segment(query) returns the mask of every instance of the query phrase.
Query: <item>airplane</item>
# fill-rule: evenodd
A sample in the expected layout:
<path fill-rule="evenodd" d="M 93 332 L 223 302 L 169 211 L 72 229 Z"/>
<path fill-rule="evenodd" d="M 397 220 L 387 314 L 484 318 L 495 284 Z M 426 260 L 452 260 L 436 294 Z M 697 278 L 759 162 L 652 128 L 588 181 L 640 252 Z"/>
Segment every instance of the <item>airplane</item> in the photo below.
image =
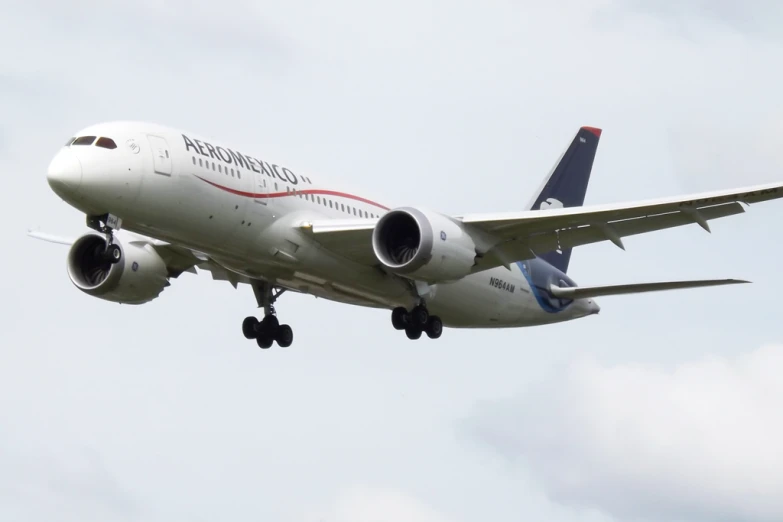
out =
<path fill-rule="evenodd" d="M 602 129 L 588 126 L 580 127 L 523 211 L 451 216 L 427 208 L 408 206 L 391 207 L 313 176 L 203 136 L 152 123 L 117 121 L 91 125 L 73 134 L 51 160 L 46 178 L 50 187 L 62 200 L 84 213 L 89 231 L 74 239 L 28 230 L 30 236 L 69 246 L 66 263 L 68 277 L 80 291 L 109 302 L 139 305 L 153 300 L 181 274 L 208 271 L 215 280 L 250 286 L 264 317 L 249 316 L 242 321 L 242 335 L 264 349 L 293 344 L 292 326 L 280 322 L 274 305 L 284 291 L 298 292 L 348 304 L 390 311 L 392 326 L 411 339 L 440 338 L 444 328 L 513 328 L 557 323 L 599 314 L 596 297 L 676 289 L 748 283 L 737 279 L 678 281 L 602 286 L 578 286 L 567 274 L 573 247 L 607 240 L 624 250 L 623 237 L 686 225 L 697 225 L 710 232 L 708 221 L 744 212 L 744 206 L 782 197 L 782 183 L 627 203 L 583 206 Z"/>

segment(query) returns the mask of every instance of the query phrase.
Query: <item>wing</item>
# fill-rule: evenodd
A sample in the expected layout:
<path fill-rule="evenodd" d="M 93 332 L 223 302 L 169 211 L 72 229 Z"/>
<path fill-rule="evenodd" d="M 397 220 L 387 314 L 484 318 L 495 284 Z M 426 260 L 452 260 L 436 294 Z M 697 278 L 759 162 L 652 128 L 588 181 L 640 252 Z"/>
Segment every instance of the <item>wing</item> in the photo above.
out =
<path fill-rule="evenodd" d="M 227 281 L 236 288 L 239 283 L 252 284 L 252 280 L 245 276 L 228 270 L 204 254 L 181 246 L 141 236 L 123 231 L 129 242 L 143 242 L 151 245 L 161 257 L 165 263 L 170 277 L 176 278 L 184 272 L 197 273 L 196 268 L 210 272 L 214 280 Z M 72 245 L 78 238 L 62 237 L 36 231 L 29 230 L 28 235 L 33 238 L 64 245 Z"/>
<path fill-rule="evenodd" d="M 686 225 L 697 224 L 710 233 L 708 221 L 745 212 L 743 204 L 748 205 L 783 197 L 783 184 L 780 183 L 676 197 L 621 204 L 525 211 L 505 214 L 476 214 L 459 217 L 469 234 L 482 246 L 474 272 L 505 265 L 549 252 L 602 241 L 611 241 L 619 247 L 624 248 L 621 238 Z M 371 242 L 373 229 L 378 220 L 328 220 L 305 222 L 299 228 L 328 250 L 347 259 L 366 265 L 377 265 Z"/>
<path fill-rule="evenodd" d="M 329 220 L 306 222 L 301 225 L 300 229 L 319 243 L 322 247 L 339 256 L 357 263 L 370 266 L 378 264 L 372 248 L 372 234 L 378 219 L 358 219 L 338 220 Z"/>
<path fill-rule="evenodd" d="M 730 279 L 725 279 L 721 280 L 701 280 L 632 284 L 605 286 L 579 287 L 569 287 L 567 288 L 550 285 L 550 293 L 556 297 L 567 299 L 571 299 L 590 298 L 604 296 L 630 294 L 669 290 L 716 286 L 750 283 L 749 281 Z"/>
<path fill-rule="evenodd" d="M 622 238 L 629 236 L 691 224 L 697 224 L 709 232 L 708 221 L 745 212 L 742 203 L 748 205 L 783 197 L 783 184 L 779 183 L 678 197 L 621 204 L 528 211 L 508 214 L 468 215 L 459 218 L 469 229 L 474 228 L 491 239 L 474 270 L 478 271 L 533 257 L 549 252 L 607 240 L 624 249 Z"/>

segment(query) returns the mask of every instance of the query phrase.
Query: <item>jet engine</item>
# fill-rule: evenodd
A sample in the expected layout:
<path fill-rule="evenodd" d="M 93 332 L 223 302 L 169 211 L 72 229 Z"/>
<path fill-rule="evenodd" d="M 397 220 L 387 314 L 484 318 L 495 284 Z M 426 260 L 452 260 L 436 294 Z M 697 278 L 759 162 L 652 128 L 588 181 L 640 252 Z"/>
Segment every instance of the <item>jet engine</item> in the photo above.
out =
<path fill-rule="evenodd" d="M 143 304 L 156 298 L 169 285 L 167 268 L 164 261 L 149 243 L 142 241 L 130 241 L 122 244 L 116 236 L 112 244 L 119 247 L 119 255 L 114 247 L 107 252 L 107 241 L 103 236 L 95 234 L 87 234 L 74 241 L 67 258 L 67 269 L 69 277 L 75 286 L 89 295 L 113 302 L 125 304 Z"/>
<path fill-rule="evenodd" d="M 413 279 L 433 284 L 454 281 L 470 274 L 476 258 L 476 245 L 461 223 L 445 215 L 414 208 L 405 207 L 392 210 L 383 216 L 378 222 L 373 232 L 372 242 L 375 255 L 382 265 L 392 272 Z"/>

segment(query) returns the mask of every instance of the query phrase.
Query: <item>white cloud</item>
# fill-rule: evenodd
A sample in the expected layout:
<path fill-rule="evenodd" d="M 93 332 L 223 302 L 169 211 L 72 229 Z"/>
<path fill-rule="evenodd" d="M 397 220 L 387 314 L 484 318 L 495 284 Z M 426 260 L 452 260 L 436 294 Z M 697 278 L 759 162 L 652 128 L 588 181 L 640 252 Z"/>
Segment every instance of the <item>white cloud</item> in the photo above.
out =
<path fill-rule="evenodd" d="M 354 486 L 341 491 L 330 507 L 323 512 L 315 513 L 304 518 L 302 522 L 451 522 L 455 519 L 448 518 L 431 507 L 411 495 L 395 489 L 380 488 L 364 486 Z"/>
<path fill-rule="evenodd" d="M 746 184 L 766 183 L 779 181 L 783 170 L 783 157 L 779 154 L 783 143 L 783 112 L 766 109 L 766 114 L 749 114 L 747 110 L 741 115 L 737 109 L 744 103 L 738 102 L 732 109 L 733 114 L 727 117 L 724 110 L 719 116 L 704 110 L 685 110 L 675 123 L 671 125 L 669 132 L 672 166 L 676 174 L 684 183 L 686 190 L 711 190 L 733 186 L 738 178 L 742 178 Z"/>
<path fill-rule="evenodd" d="M 596 507 L 622 520 L 725 520 L 770 521 L 783 519 L 783 379 L 783 346 L 769 346 L 735 358 L 709 358 L 668 368 L 640 365 L 605 366 L 588 361 L 574 363 L 517 398 L 483 405 L 469 424 L 472 434 L 508 459 L 525 467 L 552 499 L 567 506 Z"/>
<path fill-rule="evenodd" d="M 682 0 L 675 2 L 651 2 L 643 0 L 611 0 L 609 4 L 611 9 L 648 15 L 656 17 L 679 31 L 692 35 L 694 27 L 714 24 L 720 29 L 728 28 L 744 35 L 776 39 L 780 37 L 779 25 L 783 18 L 783 6 L 774 0 L 749 0 L 742 2 L 731 0 Z"/>

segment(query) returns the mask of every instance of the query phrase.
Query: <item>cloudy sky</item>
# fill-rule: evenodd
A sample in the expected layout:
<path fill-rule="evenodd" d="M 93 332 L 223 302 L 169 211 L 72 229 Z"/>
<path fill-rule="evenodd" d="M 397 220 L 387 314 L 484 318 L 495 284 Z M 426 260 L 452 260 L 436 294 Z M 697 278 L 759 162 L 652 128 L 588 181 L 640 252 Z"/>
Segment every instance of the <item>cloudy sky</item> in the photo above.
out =
<path fill-rule="evenodd" d="M 706 277 L 746 277 L 754 285 L 601 299 L 602 314 L 569 324 L 507 331 L 446 331 L 439 341 L 410 342 L 391 328 L 388 314 L 286 294 L 277 310 L 297 331 L 294 347 L 262 351 L 240 336 L 240 322 L 256 308 L 251 290 L 185 274 L 151 304 L 130 308 L 90 298 L 74 288 L 65 274 L 65 248 L 28 239 L 27 227 L 71 235 L 85 231 L 83 217 L 52 194 L 45 181 L 46 166 L 61 144 L 82 126 L 113 119 L 149 120 L 190 130 L 362 190 L 393 205 L 423 205 L 450 213 L 520 210 L 580 124 L 605 128 L 586 204 L 606 203 L 783 180 L 783 80 L 781 76 L 783 7 L 780 2 L 596 0 L 448 2 L 249 2 L 230 0 L 196 6 L 186 1 L 70 2 L 0 0 L 0 163 L 6 186 L 0 193 L 4 242 L 0 347 L 0 520 L 107 521 L 459 522 L 770 521 L 783 519 L 783 329 L 780 322 L 779 233 L 783 203 L 769 202 L 712 226 L 712 235 L 695 226 L 627 239 L 624 253 L 609 243 L 579 248 L 573 255 L 570 274 L 583 285 Z"/>

